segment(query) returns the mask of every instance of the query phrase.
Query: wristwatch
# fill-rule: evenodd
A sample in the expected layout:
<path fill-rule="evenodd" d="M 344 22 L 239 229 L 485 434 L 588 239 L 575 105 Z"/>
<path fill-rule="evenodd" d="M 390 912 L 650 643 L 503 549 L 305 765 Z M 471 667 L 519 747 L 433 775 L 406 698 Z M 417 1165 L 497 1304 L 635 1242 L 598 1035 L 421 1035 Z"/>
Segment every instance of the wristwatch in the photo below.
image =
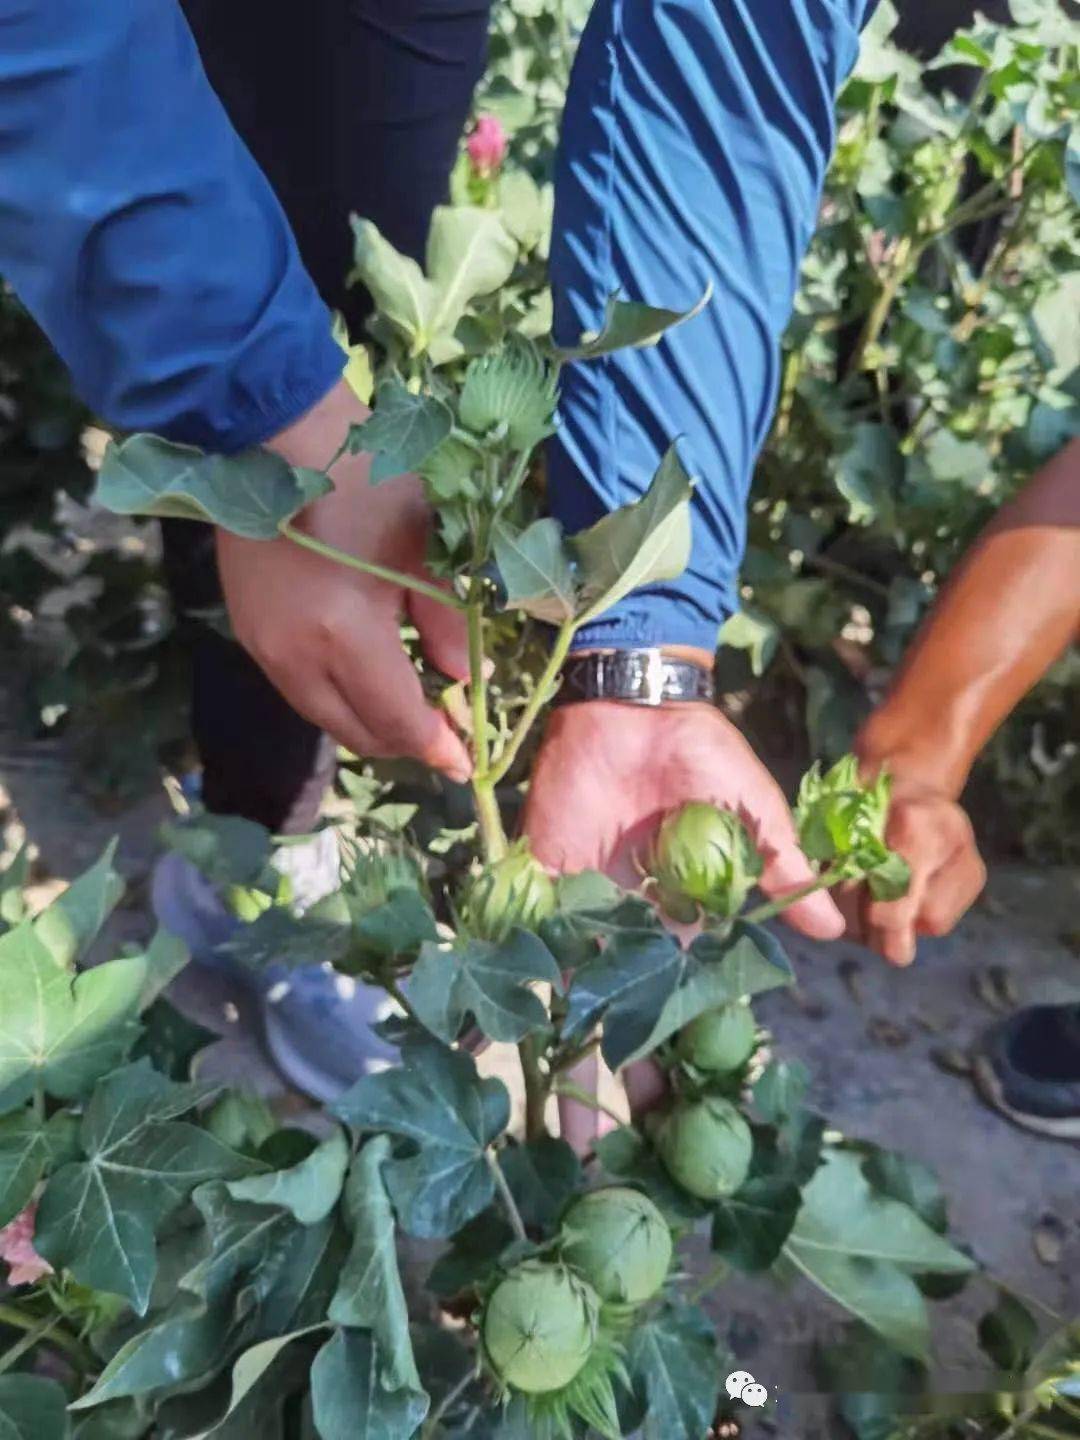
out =
<path fill-rule="evenodd" d="M 716 690 L 712 672 L 692 661 L 666 655 L 659 647 L 596 652 L 570 657 L 563 667 L 561 686 L 556 698 L 558 704 L 592 700 L 609 700 L 654 707 L 673 702 L 716 702 Z"/>

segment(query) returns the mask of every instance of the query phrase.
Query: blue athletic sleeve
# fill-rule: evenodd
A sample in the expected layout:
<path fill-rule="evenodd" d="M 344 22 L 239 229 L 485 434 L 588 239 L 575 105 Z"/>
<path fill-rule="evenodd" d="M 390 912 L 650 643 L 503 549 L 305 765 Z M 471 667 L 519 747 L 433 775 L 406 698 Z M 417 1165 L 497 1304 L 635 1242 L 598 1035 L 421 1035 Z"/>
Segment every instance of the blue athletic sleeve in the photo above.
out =
<path fill-rule="evenodd" d="M 672 440 L 696 484 L 692 559 L 683 578 L 639 591 L 579 634 L 577 647 L 684 644 L 713 649 L 722 620 L 737 607 L 737 575 L 745 543 L 746 504 L 755 457 L 766 437 L 777 395 L 780 338 L 791 312 L 798 272 L 814 226 L 834 137 L 836 92 L 855 62 L 860 25 L 873 5 L 862 0 L 596 0 L 577 57 L 564 123 L 557 173 L 552 269 L 557 337 L 565 344 L 598 325 L 610 294 L 676 309 L 691 306 L 711 281 L 713 297 L 703 313 L 650 348 L 568 367 L 550 459 L 550 497 L 554 512 L 572 532 L 643 493 Z"/>
<path fill-rule="evenodd" d="M 49 336 L 72 373 L 76 389 L 105 420 L 127 429 L 144 428 L 208 448 L 231 452 L 264 440 L 311 408 L 340 376 L 343 356 L 331 337 L 329 315 L 301 263 L 290 229 L 269 184 L 239 139 L 205 77 L 193 38 L 174 0 L 0 0 L 0 270 Z"/>

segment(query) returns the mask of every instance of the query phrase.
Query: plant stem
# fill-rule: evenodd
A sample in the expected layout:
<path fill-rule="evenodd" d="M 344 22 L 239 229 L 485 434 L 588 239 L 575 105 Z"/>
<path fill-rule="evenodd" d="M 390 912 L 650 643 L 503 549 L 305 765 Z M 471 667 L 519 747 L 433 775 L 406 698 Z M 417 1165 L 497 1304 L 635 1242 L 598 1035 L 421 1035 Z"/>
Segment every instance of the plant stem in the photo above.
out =
<path fill-rule="evenodd" d="M 44 1124 L 46 1117 L 45 1098 L 44 1089 L 39 1078 L 36 1082 L 32 1097 L 32 1113 L 38 1125 Z"/>
<path fill-rule="evenodd" d="M 918 260 L 922 247 L 915 248 L 913 237 L 905 235 L 898 240 L 888 275 L 882 283 L 877 297 L 867 316 L 864 326 L 847 365 L 847 373 L 852 376 L 863 369 L 866 352 L 878 340 L 901 285 Z"/>
<path fill-rule="evenodd" d="M 1062 1410 L 1073 1419 L 1080 1420 L 1080 1404 L 1065 1395 L 1058 1392 L 1054 1396 L 1053 1406 Z"/>
<path fill-rule="evenodd" d="M 883 583 L 863 574 L 854 568 L 826 556 L 816 555 L 804 555 L 802 563 L 804 568 L 816 570 L 822 573 L 834 575 L 884 598 L 889 597 L 889 587 Z"/>
<path fill-rule="evenodd" d="M 57 1316 L 51 1326 L 50 1342 L 66 1353 L 82 1374 L 94 1368 L 94 1359 L 77 1338 L 63 1328 L 60 1320 Z M 15 1306 L 10 1304 L 0 1304 L 0 1324 L 32 1333 L 38 1329 L 40 1322 L 35 1318 L 27 1315 Z"/>
<path fill-rule="evenodd" d="M 782 440 L 788 435 L 803 359 L 803 350 L 794 347 L 786 356 L 783 367 L 781 391 L 775 428 L 776 440 Z"/>
<path fill-rule="evenodd" d="M 539 713 L 549 697 L 559 671 L 566 658 L 577 627 L 577 621 L 572 618 L 563 623 L 559 630 L 547 663 L 528 702 L 522 711 L 514 729 L 489 773 L 493 784 L 499 783 L 505 776 L 513 764 Z"/>
<path fill-rule="evenodd" d="M 489 861 L 498 860 L 506 853 L 507 843 L 495 793 L 496 779 L 491 772 L 489 728 L 483 635 L 484 619 L 482 599 L 471 599 L 467 608 L 467 615 L 470 675 L 470 697 L 472 716 L 472 747 L 474 766 L 473 789 L 481 840 L 485 858 Z"/>
<path fill-rule="evenodd" d="M 380 983 L 387 993 L 400 1007 L 405 1014 L 417 1024 L 421 1023 L 407 996 L 394 977 L 387 977 L 382 979 Z"/>
<path fill-rule="evenodd" d="M 356 570 L 367 573 L 401 587 L 412 590 L 453 609 L 464 610 L 466 605 L 452 592 L 425 581 L 413 575 L 359 559 L 333 546 L 320 541 L 298 529 L 286 520 L 280 527 L 280 533 L 304 548 Z"/>
<path fill-rule="evenodd" d="M 26 1353 L 47 1336 L 59 1323 L 61 1317 L 54 1315 L 41 1320 L 33 1329 L 28 1331 L 5 1352 L 0 1357 L 0 1376 L 8 1370 Z"/>
<path fill-rule="evenodd" d="M 552 1066 L 552 1073 L 556 1075 L 572 1069 L 582 1061 L 586 1059 L 598 1049 L 600 1044 L 600 1036 L 595 1036 L 586 1043 L 573 1049 L 558 1059 Z"/>
<path fill-rule="evenodd" d="M 465 1393 L 477 1377 L 476 1370 L 469 1370 L 449 1391 L 428 1418 L 421 1433 L 422 1440 L 431 1440 L 436 1437 L 439 1425 L 455 1404 Z"/>
<path fill-rule="evenodd" d="M 690 1304 L 698 1304 L 704 1296 L 729 1273 L 728 1263 L 721 1260 L 715 1263 L 706 1275 L 703 1280 L 698 1283 L 689 1294 L 687 1298 Z"/>
<path fill-rule="evenodd" d="M 494 1181 L 512 1228 L 518 1240 L 528 1241 L 527 1232 L 498 1158 L 494 1150 L 488 1149 L 486 1153 L 487 1161 L 492 1173 Z"/>
<path fill-rule="evenodd" d="M 776 899 L 744 913 L 738 918 L 747 923 L 760 924 L 779 915 L 793 904 L 819 891 L 833 887 L 849 877 L 841 871 L 830 871 L 826 870 L 813 881 Z"/>
<path fill-rule="evenodd" d="M 1067 1433 L 1050 1426 L 1039 1423 L 1029 1419 L 1025 1424 L 1024 1430 L 1020 1432 L 1021 1436 L 1032 1437 L 1032 1440 L 1074 1440 Z"/>
<path fill-rule="evenodd" d="M 558 1080 L 553 1087 L 553 1093 L 573 1100 L 615 1121 L 621 1129 L 627 1123 L 625 1117 L 620 1114 L 583 1088 L 568 1080 Z"/>
<path fill-rule="evenodd" d="M 549 1084 L 541 1069 L 535 1036 L 525 1036 L 518 1046 L 518 1053 L 523 1075 L 526 1107 L 525 1120 L 526 1140 L 531 1141 L 541 1139 L 547 1135 L 546 1114 Z"/>

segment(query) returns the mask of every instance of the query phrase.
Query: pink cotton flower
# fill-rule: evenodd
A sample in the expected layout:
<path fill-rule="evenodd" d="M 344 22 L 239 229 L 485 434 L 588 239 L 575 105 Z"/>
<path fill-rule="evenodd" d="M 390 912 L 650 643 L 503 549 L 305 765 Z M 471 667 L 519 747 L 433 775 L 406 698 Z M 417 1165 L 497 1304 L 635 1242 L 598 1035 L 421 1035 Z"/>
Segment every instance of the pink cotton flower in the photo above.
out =
<path fill-rule="evenodd" d="M 36 1200 L 30 1204 L 6 1226 L 0 1229 L 0 1259 L 9 1265 L 8 1284 L 13 1287 L 34 1284 L 45 1275 L 53 1273 L 53 1268 L 34 1249 L 33 1242 L 37 1204 Z"/>
<path fill-rule="evenodd" d="M 507 135 L 500 120 L 493 115 L 483 115 L 478 118 L 475 127 L 468 139 L 466 147 L 471 162 L 477 174 L 484 177 L 492 175 L 499 170 L 506 156 L 508 145 Z"/>

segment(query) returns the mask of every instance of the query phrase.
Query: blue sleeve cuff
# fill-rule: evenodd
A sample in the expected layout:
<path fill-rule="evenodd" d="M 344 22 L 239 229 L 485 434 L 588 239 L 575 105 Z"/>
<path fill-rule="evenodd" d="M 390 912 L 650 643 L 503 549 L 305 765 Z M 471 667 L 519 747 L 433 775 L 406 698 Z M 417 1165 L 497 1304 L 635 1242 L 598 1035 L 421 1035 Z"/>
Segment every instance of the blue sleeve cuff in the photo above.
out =
<path fill-rule="evenodd" d="M 678 645 L 691 647 L 711 652 L 716 649 L 721 621 L 707 616 L 680 596 L 639 594 L 631 600 L 584 626 L 578 631 L 572 649 L 576 651 L 595 649 L 628 649 Z"/>
<path fill-rule="evenodd" d="M 238 367 L 232 375 L 223 376 L 220 389 L 224 396 L 204 409 L 197 409 L 172 423 L 155 427 L 170 440 L 229 455 L 264 443 L 298 420 L 320 402 L 341 378 L 346 358 L 329 331 L 329 320 L 320 304 L 307 327 L 297 324 L 290 335 L 281 336 L 278 349 L 260 365 Z"/>

